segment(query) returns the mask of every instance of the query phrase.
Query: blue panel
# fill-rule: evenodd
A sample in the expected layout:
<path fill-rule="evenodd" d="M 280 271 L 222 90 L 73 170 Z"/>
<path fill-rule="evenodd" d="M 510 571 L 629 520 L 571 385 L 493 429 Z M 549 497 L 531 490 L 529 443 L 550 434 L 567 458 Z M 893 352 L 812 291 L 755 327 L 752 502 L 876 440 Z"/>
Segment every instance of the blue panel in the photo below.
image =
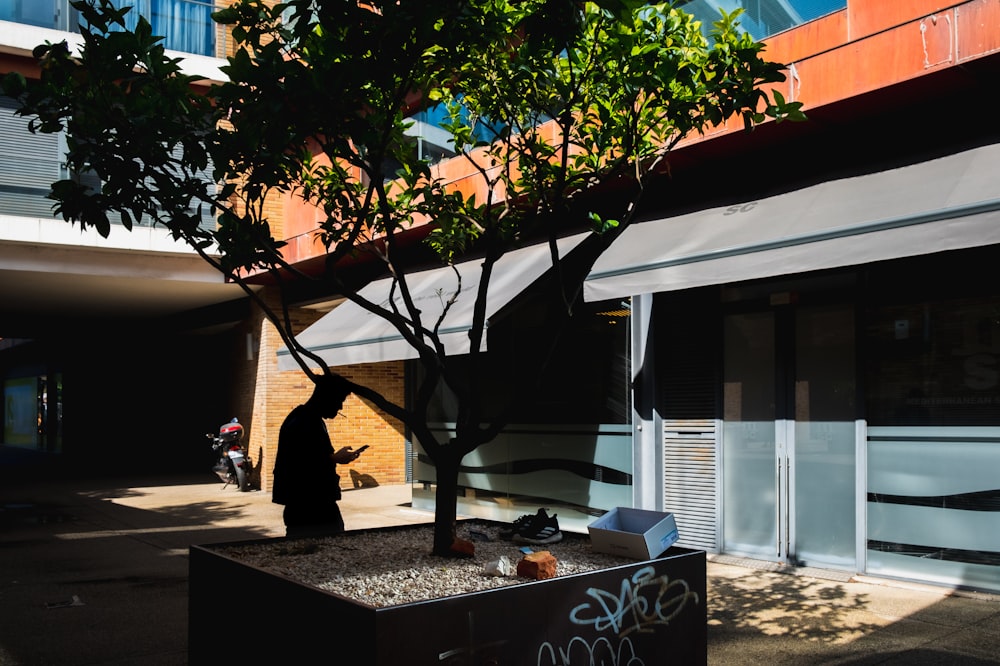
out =
<path fill-rule="evenodd" d="M 0 0 L 0 20 L 8 21 L 46 28 L 56 28 L 56 6 L 57 0 Z"/>

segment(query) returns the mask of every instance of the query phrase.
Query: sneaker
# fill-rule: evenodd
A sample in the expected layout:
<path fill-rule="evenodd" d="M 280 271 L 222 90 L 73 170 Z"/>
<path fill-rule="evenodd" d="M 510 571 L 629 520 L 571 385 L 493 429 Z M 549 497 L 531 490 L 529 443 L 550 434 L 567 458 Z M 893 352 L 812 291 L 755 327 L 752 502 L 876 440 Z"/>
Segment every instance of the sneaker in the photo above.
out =
<path fill-rule="evenodd" d="M 521 531 L 531 521 L 535 518 L 537 514 L 525 514 L 514 520 L 511 524 L 500 531 L 500 537 L 506 539 L 510 539 Z M 539 513 L 544 514 L 544 509 L 539 509 Z"/>
<path fill-rule="evenodd" d="M 539 509 L 535 516 L 513 535 L 513 542 L 520 543 L 538 545 L 552 544 L 561 541 L 563 537 L 558 524 L 557 515 L 548 516 L 544 509 Z"/>

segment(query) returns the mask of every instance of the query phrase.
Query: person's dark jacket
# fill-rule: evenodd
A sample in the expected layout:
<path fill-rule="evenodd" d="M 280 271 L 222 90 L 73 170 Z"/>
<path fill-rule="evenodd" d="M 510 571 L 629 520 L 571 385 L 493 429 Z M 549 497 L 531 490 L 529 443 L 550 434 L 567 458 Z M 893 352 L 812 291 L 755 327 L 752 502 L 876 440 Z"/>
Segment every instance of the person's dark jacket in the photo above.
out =
<path fill-rule="evenodd" d="M 341 499 L 340 481 L 332 456 L 334 452 L 324 420 L 318 413 L 307 405 L 301 405 L 292 410 L 280 428 L 272 488 L 272 501 L 279 504 L 327 503 Z"/>

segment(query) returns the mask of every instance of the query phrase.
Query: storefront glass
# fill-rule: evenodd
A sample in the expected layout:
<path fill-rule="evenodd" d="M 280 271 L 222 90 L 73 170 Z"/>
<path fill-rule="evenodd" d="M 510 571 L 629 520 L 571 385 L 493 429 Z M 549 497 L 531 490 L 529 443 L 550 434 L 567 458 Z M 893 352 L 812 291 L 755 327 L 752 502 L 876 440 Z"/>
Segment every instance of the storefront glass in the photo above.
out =
<path fill-rule="evenodd" d="M 775 323 L 771 312 L 732 315 L 726 318 L 724 331 L 723 438 L 723 537 L 725 550 L 768 559 L 779 557 L 778 512 L 778 462 L 776 422 Z"/>
<path fill-rule="evenodd" d="M 937 298 L 871 308 L 866 328 L 868 396 L 868 573 L 1000 590 L 1000 355 L 1000 299 L 990 296 L 963 298 Z"/>
<path fill-rule="evenodd" d="M 723 453 L 723 549 L 727 552 L 812 566 L 853 569 L 856 559 L 855 480 L 856 412 L 854 307 L 848 304 L 801 306 L 731 314 L 724 317 Z"/>
<path fill-rule="evenodd" d="M 62 385 L 60 373 L 50 376 L 40 375 L 12 378 L 3 381 L 2 390 L 4 408 L 2 445 L 44 453 L 59 453 L 62 449 Z"/>
<path fill-rule="evenodd" d="M 593 515 L 617 506 L 632 506 L 632 449 L 629 374 L 629 303 L 581 303 L 552 354 L 541 342 L 550 304 L 542 294 L 527 294 L 504 315 L 490 322 L 488 351 L 482 358 L 484 420 L 496 417 L 513 400 L 510 424 L 500 436 L 464 457 L 460 481 L 465 493 L 459 500 L 460 513 L 508 521 L 541 505 L 558 514 L 561 528 L 584 532 Z M 414 506 L 433 506 L 434 466 L 415 441 Z M 451 392 L 440 391 L 434 404 L 435 429 L 441 438 L 449 437 L 458 407 Z M 461 375 L 466 361 L 459 357 L 456 367 Z M 420 370 L 415 363 L 413 369 L 419 382 Z"/>
<path fill-rule="evenodd" d="M 854 569 L 856 560 L 856 400 L 855 323 L 854 308 L 847 304 L 798 309 L 795 316 L 794 403 L 794 444 L 791 458 L 793 465 L 790 486 L 794 495 L 791 507 L 795 532 L 790 536 L 796 561 L 813 566 Z"/>

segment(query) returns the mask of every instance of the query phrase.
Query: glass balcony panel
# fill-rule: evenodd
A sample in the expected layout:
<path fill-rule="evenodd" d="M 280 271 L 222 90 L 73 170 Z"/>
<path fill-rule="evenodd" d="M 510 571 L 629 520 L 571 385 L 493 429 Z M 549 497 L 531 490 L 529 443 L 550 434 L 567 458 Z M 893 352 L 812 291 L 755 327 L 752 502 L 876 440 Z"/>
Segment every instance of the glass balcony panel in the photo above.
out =
<path fill-rule="evenodd" d="M 164 46 L 169 49 L 186 53 L 217 57 L 216 48 L 215 25 L 211 18 L 214 7 L 212 0 L 115 0 L 116 7 L 133 7 L 126 17 L 126 27 L 133 30 L 137 24 L 139 15 L 144 16 L 152 27 L 153 34 L 164 36 Z"/>
<path fill-rule="evenodd" d="M 194 0 L 151 0 L 150 22 L 154 29 L 154 34 L 162 34 L 166 36 L 165 48 L 184 52 L 211 56 L 215 55 L 214 40 L 214 24 L 211 19 L 213 8 L 212 2 L 201 2 Z"/>
<path fill-rule="evenodd" d="M 216 26 L 210 16 L 215 9 L 213 0 L 115 0 L 116 7 L 133 7 L 126 17 L 126 25 L 130 30 L 136 26 L 139 15 L 145 16 L 152 26 L 154 34 L 163 36 L 166 48 L 182 52 L 215 57 L 222 56 L 216 50 Z M 45 28 L 78 31 L 79 15 L 70 5 L 68 0 L 0 0 L 0 20 Z"/>
<path fill-rule="evenodd" d="M 703 22 L 703 30 L 707 33 L 713 23 L 720 19 L 720 9 L 729 12 L 742 8 L 743 12 L 739 18 L 740 26 L 752 35 L 753 39 L 760 40 L 847 7 L 847 0 L 688 0 L 680 4 L 681 8 Z"/>
<path fill-rule="evenodd" d="M 422 110 L 410 117 L 414 124 L 406 134 L 416 138 L 420 157 L 432 164 L 455 155 L 454 146 L 450 135 L 441 126 L 450 119 L 446 105 L 438 104 Z M 478 118 L 473 128 L 472 135 L 475 140 L 491 143 L 498 138 L 504 127 L 501 123 L 495 123 L 483 118 Z M 463 107 L 461 111 L 462 122 L 469 122 L 470 118 L 469 112 Z"/>
<path fill-rule="evenodd" d="M 8 21 L 47 28 L 56 28 L 57 14 L 57 0 L 0 0 L 0 20 Z"/>

